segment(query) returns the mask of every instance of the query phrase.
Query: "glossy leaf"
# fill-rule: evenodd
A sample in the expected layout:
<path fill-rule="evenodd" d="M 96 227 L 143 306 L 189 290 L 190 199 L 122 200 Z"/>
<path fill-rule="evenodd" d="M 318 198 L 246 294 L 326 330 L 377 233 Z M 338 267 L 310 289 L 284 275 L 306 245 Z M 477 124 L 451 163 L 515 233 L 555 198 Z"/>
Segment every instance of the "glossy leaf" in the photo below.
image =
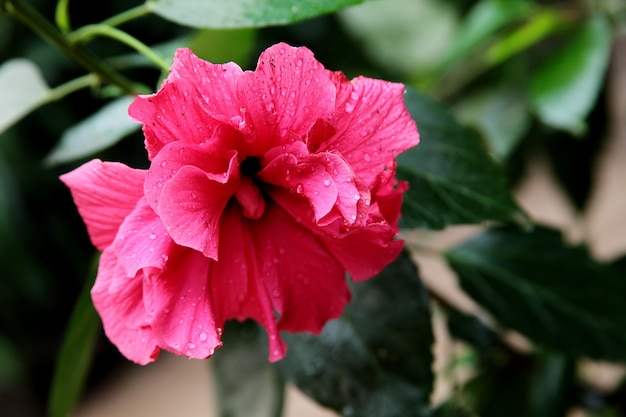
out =
<path fill-rule="evenodd" d="M 215 28 L 235 28 L 258 27 L 287 24 L 333 12 L 348 6 L 360 3 L 364 0 L 320 0 L 313 2 L 294 2 L 290 0 L 231 0 L 227 1 L 215 0 L 148 0 L 146 5 L 149 9 L 163 18 L 180 24 L 194 27 Z"/>
<path fill-rule="evenodd" d="M 533 232 L 524 232 L 514 228 L 499 228 L 491 229 L 446 253 L 446 258 L 459 277 L 462 286 L 468 294 L 493 314 L 502 326 L 514 329 L 525 335 L 539 345 L 551 348 L 572 356 L 588 356 L 601 359 L 614 360 L 626 360 L 626 304 L 623 299 L 626 289 L 626 281 L 616 267 L 593 262 L 585 248 L 565 244 L 561 235 L 556 231 L 538 226 Z"/>
<path fill-rule="evenodd" d="M 128 107 L 135 97 L 124 96 L 106 105 L 94 114 L 66 131 L 58 144 L 46 158 L 47 165 L 54 165 L 87 157 L 112 146 L 129 134 L 141 128 L 140 124 L 132 121 L 128 115 Z"/>
<path fill-rule="evenodd" d="M 353 285 L 353 299 L 340 319 L 329 322 L 319 337 L 308 334 L 285 335 L 289 348 L 287 356 L 280 364 L 286 375 L 295 382 L 300 389 L 324 406 L 337 410 L 345 416 L 409 417 L 430 415 L 428 401 L 433 382 L 431 346 L 433 342 L 428 297 L 409 255 L 405 253 L 376 277 Z"/>
<path fill-rule="evenodd" d="M 217 351 L 211 360 L 217 391 L 219 415 L 223 417 L 272 417 L 281 415 L 285 386 L 283 378 L 276 367 L 268 362 L 267 339 L 262 329 L 252 321 L 242 323 L 232 322 L 227 323 L 223 339 L 225 347 Z"/>
<path fill-rule="evenodd" d="M 513 200 L 508 188 L 506 179 L 500 168 L 487 153 L 482 143 L 476 135 L 460 125 L 442 105 L 410 88 L 405 97 L 406 104 L 417 124 L 420 132 L 421 141 L 419 145 L 405 152 L 398 157 L 398 177 L 409 182 L 410 188 L 404 197 L 403 216 L 401 220 L 403 227 L 423 227 L 439 229 L 451 224 L 480 223 L 486 220 L 515 221 L 520 215 L 520 211 Z"/>
<path fill-rule="evenodd" d="M 511 155 L 530 126 L 531 118 L 527 108 L 525 92 L 521 86 L 510 83 L 502 85 L 485 88 L 472 94 L 466 94 L 455 106 L 456 114 L 460 115 L 459 119 L 478 130 L 485 139 L 491 154 L 497 161 L 504 161 Z"/>
<path fill-rule="evenodd" d="M 2 93 L 0 96 L 0 134 L 16 122 L 36 108 L 46 102 L 50 89 L 42 77 L 38 68 L 31 61 L 21 58 L 17 58 L 5 62 L 0 68 L 0 90 Z"/>
<path fill-rule="evenodd" d="M 87 281 L 74 309 L 66 330 L 62 346 L 57 358 L 48 403 L 48 417 L 65 417 L 69 415 L 80 397 L 90 367 L 97 334 L 100 327 L 100 319 L 92 304 L 90 292 L 96 274 L 97 260 L 93 263 L 91 278 Z"/>
<path fill-rule="evenodd" d="M 508 24 L 525 16 L 531 9 L 531 3 L 525 0 L 515 0 L 511 1 L 495 0 L 482 0 L 471 9 L 459 30 L 456 37 L 456 41 L 449 49 L 447 54 L 440 65 L 441 71 L 460 59 L 466 56 L 501 29 Z"/>
<path fill-rule="evenodd" d="M 573 30 L 565 45 L 548 59 L 533 75 L 531 81 L 531 98 L 532 104 L 539 118 L 546 124 L 552 127 L 567 130 L 575 134 L 581 134 L 585 129 L 585 119 L 593 106 L 599 93 L 609 60 L 611 41 L 611 32 L 609 23 L 601 16 L 595 16 L 586 21 L 582 26 Z"/>

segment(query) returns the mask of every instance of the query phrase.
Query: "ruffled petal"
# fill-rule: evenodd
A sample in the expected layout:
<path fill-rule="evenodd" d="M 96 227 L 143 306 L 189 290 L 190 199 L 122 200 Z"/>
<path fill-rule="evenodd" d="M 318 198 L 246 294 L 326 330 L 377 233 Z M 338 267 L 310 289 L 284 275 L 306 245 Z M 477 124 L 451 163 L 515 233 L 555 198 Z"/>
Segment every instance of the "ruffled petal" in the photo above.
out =
<path fill-rule="evenodd" d="M 112 243 L 122 222 L 135 207 L 143 192 L 143 187 L 146 171 L 134 169 L 120 163 L 105 162 L 95 159 L 60 177 L 61 181 L 69 187 L 78 210 L 85 223 L 92 242 L 99 250 L 103 250 Z"/>
<path fill-rule="evenodd" d="M 174 246 L 174 242 L 169 235 L 160 219 L 148 205 L 145 198 L 141 198 L 134 210 L 126 218 L 120 227 L 119 231 L 112 245 L 113 249 L 117 255 L 120 264 L 128 277 L 133 277 L 141 268 L 163 268 Z"/>
<path fill-rule="evenodd" d="M 146 310 L 150 316 L 154 336 L 163 349 L 192 358 L 202 359 L 210 356 L 223 344 L 220 340 L 221 332 L 216 325 L 208 283 L 209 273 L 212 261 L 199 252 L 189 249 L 179 247 L 177 253 L 171 255 L 163 271 L 155 270 L 147 272 L 144 281 L 144 301 Z"/>
<path fill-rule="evenodd" d="M 350 293 L 347 285 L 344 268 L 335 257 L 313 233 L 298 223 L 278 206 L 272 205 L 263 218 L 254 224 L 255 247 L 262 264 L 263 275 L 258 279 L 264 279 L 276 308 L 281 314 L 279 324 L 279 330 L 293 332 L 306 331 L 318 334 L 328 320 L 336 318 L 340 316 L 350 298 Z"/>
<path fill-rule="evenodd" d="M 355 281 L 361 281 L 372 277 L 382 271 L 385 267 L 399 256 L 404 244 L 403 240 L 391 240 L 396 232 L 388 223 L 370 225 L 366 228 L 352 230 L 341 238 L 334 238 L 327 234 L 319 234 L 320 239 L 324 242 L 328 249 L 341 263 Z"/>
<path fill-rule="evenodd" d="M 324 67 L 315 59 L 312 52 L 306 48 L 297 48 L 281 43 L 269 48 L 261 54 L 255 72 L 246 71 L 241 78 L 238 87 L 240 100 L 247 112 L 246 120 L 250 122 L 248 128 L 254 133 L 256 146 L 262 151 L 285 142 L 292 133 L 303 138 L 319 118 L 328 118 L 334 108 L 335 102 L 335 86 Z"/>
<path fill-rule="evenodd" d="M 222 234 L 220 238 L 220 261 L 212 263 L 211 282 L 211 292 L 218 325 L 223 326 L 225 321 L 232 318 L 242 321 L 248 319 L 252 319 L 258 322 L 267 330 L 269 342 L 269 359 L 273 362 L 283 358 L 287 348 L 280 336 L 275 311 L 270 294 L 266 286 L 267 275 L 275 272 L 264 268 L 262 254 L 258 251 L 259 244 L 251 229 L 258 221 L 244 220 L 240 208 L 233 204 L 225 211 L 222 221 Z"/>
<path fill-rule="evenodd" d="M 337 131 L 333 137 L 320 145 L 320 150 L 335 150 L 341 153 L 362 181 L 370 188 L 376 181 L 376 177 L 383 171 L 384 167 L 400 153 L 418 144 L 419 136 L 415 123 L 406 109 L 403 98 L 404 85 L 359 76 L 350 82 L 342 75 L 335 73 L 333 78 L 337 86 L 338 93 L 336 110 L 330 122 Z"/>
<path fill-rule="evenodd" d="M 217 259 L 218 255 L 219 219 L 226 204 L 236 191 L 239 184 L 239 175 L 237 155 L 233 150 L 223 154 L 215 154 L 210 144 L 204 145 L 194 145 L 182 143 L 172 143 L 163 148 L 154 159 L 145 182 L 145 193 L 149 204 L 161 219 L 168 233 L 177 244 L 198 250 L 213 259 Z"/>
<path fill-rule="evenodd" d="M 129 107 L 129 115 L 135 120 L 143 124 L 146 148 L 148 151 L 149 159 L 153 159 L 165 145 L 178 141 L 196 144 L 206 143 L 212 138 L 216 130 L 222 124 L 209 116 L 203 107 L 204 103 L 191 82 L 187 80 L 177 80 L 177 82 L 165 83 L 158 93 L 149 95 L 139 95 Z"/>
<path fill-rule="evenodd" d="M 94 305 L 102 320 L 105 333 L 112 343 L 116 345 L 122 354 L 132 361 L 142 365 L 154 361 L 158 356 L 159 348 L 153 336 L 152 329 L 148 321 L 148 316 L 143 304 L 142 273 L 138 273 L 135 277 L 127 278 L 112 249 L 107 247 L 101 256 L 97 278 L 91 293 Z"/>
<path fill-rule="evenodd" d="M 202 101 L 202 106 L 206 113 L 214 119 L 229 125 L 239 130 L 245 130 L 245 110 L 243 110 L 238 97 L 237 84 L 243 73 L 242 69 L 235 63 L 215 64 L 206 61 L 199 58 L 186 48 L 181 48 L 176 51 L 172 68 L 166 82 L 175 82 L 182 79 L 190 81 L 196 90 L 196 94 Z"/>

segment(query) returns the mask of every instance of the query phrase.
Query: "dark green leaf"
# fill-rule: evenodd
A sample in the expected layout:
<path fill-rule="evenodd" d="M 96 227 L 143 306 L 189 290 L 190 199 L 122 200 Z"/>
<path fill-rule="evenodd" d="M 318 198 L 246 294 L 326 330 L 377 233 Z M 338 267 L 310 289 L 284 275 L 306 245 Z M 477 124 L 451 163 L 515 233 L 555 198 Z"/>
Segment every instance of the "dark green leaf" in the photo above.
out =
<path fill-rule="evenodd" d="M 303 2 L 295 2 L 291 0 L 230 0 L 226 1 L 218 0 L 148 0 L 146 5 L 149 9 L 163 18 L 180 24 L 194 27 L 217 28 L 235 28 L 258 27 L 287 24 L 333 12 L 345 7 L 363 2 L 365 0 L 322 0 Z"/>
<path fill-rule="evenodd" d="M 467 129 L 459 125 L 456 121 L 442 105 L 412 89 L 408 89 L 405 99 L 408 109 L 416 121 L 421 138 L 420 145 L 405 152 L 398 157 L 398 177 L 409 182 L 410 187 L 404 198 L 404 202 L 402 222 L 404 227 L 423 227 L 439 229 L 448 225 L 467 223 L 472 224 L 489 220 L 512 221 L 519 217 L 521 213 L 510 194 L 505 176 L 498 165 L 488 155 L 478 137 Z"/>
<path fill-rule="evenodd" d="M 224 30 L 203 29 L 196 32 L 191 38 L 187 45 L 199 57 L 213 63 L 235 62 L 241 66 L 245 67 L 251 57 L 251 52 L 255 42 L 255 37 L 256 31 L 252 29 Z"/>
<path fill-rule="evenodd" d="M 96 274 L 97 266 L 97 258 L 93 265 L 90 278 L 86 283 L 72 313 L 56 363 L 48 403 L 48 417 L 66 417 L 70 414 L 81 394 L 90 367 L 94 345 L 100 324 L 100 320 L 93 306 L 90 295 L 90 291 Z"/>
<path fill-rule="evenodd" d="M 321 404 L 334 409 L 346 416 L 359 417 L 418 417 L 430 415 L 428 401 L 433 382 L 431 346 L 433 342 L 428 297 L 417 275 L 415 267 L 408 254 L 404 253 L 378 276 L 370 280 L 353 284 L 353 299 L 341 318 L 328 323 L 319 337 L 307 334 L 285 335 L 289 346 L 287 357 L 280 363 L 286 374 L 307 394 Z"/>
<path fill-rule="evenodd" d="M 558 350 L 569 355 L 585 355 L 600 359 L 617 360 L 626 360 L 626 304 L 623 296 L 626 292 L 626 279 L 615 267 L 594 262 L 584 248 L 565 245 L 559 232 L 538 226 L 533 232 L 524 232 L 514 228 L 499 228 L 491 229 L 446 253 L 447 260 L 460 277 L 461 284 L 468 294 L 490 311 L 501 324 L 524 334 L 538 344 Z"/>
<path fill-rule="evenodd" d="M 600 90 L 609 59 L 611 43 L 611 32 L 609 23 L 602 16 L 595 16 L 573 31 L 563 48 L 558 51 L 547 60 L 544 65 L 534 72 L 531 82 L 531 97 L 532 103 L 540 119 L 546 124 L 553 127 L 570 131 L 575 134 L 581 134 L 585 129 L 584 120 L 595 102 Z"/>
<path fill-rule="evenodd" d="M 66 131 L 57 145 L 47 157 L 45 161 L 50 166 L 83 158 L 110 147 L 129 134 L 141 128 L 140 124 L 131 120 L 128 114 L 128 107 L 135 97 L 124 96 L 106 105 L 92 115 Z"/>
<path fill-rule="evenodd" d="M 217 352 L 211 360 L 217 388 L 219 411 L 220 417 L 269 417 L 280 416 L 283 404 L 284 381 L 277 368 L 268 362 L 267 339 L 264 332 L 254 322 L 228 322 L 223 339 L 226 346 Z"/>
<path fill-rule="evenodd" d="M 529 414 L 535 417 L 559 417 L 567 415 L 567 410 L 571 406 L 568 393 L 572 388 L 574 380 L 574 361 L 562 355 L 549 352 L 538 355 L 534 373 L 529 386 Z"/>

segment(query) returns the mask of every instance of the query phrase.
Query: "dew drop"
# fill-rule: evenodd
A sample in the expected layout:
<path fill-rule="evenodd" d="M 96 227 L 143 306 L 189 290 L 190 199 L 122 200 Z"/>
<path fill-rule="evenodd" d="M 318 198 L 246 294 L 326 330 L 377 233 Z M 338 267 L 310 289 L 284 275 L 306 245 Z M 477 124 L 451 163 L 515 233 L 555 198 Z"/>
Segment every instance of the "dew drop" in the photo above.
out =
<path fill-rule="evenodd" d="M 303 188 L 302 184 L 297 184 L 296 188 L 296 192 L 299 194 L 301 194 L 303 192 Z"/>
<path fill-rule="evenodd" d="M 196 347 L 196 345 L 195 344 L 190 342 L 190 343 L 187 344 L 187 347 L 190 349 L 195 349 Z"/>
<path fill-rule="evenodd" d="M 161 167 L 164 168 L 167 166 L 167 161 L 162 161 L 160 164 Z"/>
<path fill-rule="evenodd" d="M 366 152 L 363 156 L 363 157 L 366 162 L 370 162 L 371 160 L 371 156 L 367 153 Z"/>
<path fill-rule="evenodd" d="M 220 336 L 222 335 L 223 331 L 223 329 L 219 327 L 217 328 L 216 329 L 217 335 Z"/>
<path fill-rule="evenodd" d="M 149 237 L 151 240 L 155 240 L 157 237 L 158 236 L 154 233 L 151 233 L 149 236 Z"/>
<path fill-rule="evenodd" d="M 354 194 L 353 197 L 355 201 L 358 201 L 360 198 L 359 194 Z"/>
<path fill-rule="evenodd" d="M 199 336 L 199 340 L 202 342 L 205 342 L 208 338 L 208 336 L 206 332 L 201 332 Z"/>
<path fill-rule="evenodd" d="M 327 179 L 323 181 L 324 186 L 329 187 L 331 185 L 331 181 L 328 179 Z"/>

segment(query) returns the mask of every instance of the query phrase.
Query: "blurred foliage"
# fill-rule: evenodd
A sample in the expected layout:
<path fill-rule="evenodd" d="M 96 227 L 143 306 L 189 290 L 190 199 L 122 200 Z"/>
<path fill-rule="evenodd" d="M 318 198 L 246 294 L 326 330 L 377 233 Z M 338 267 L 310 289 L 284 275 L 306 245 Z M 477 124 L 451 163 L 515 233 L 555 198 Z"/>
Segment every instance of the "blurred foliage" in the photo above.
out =
<path fill-rule="evenodd" d="M 245 415 L 239 404 L 254 402 L 259 395 L 276 397 L 264 410 L 269 416 L 282 401 L 283 378 L 289 378 L 314 399 L 346 415 L 521 416 L 558 417 L 577 407 L 596 417 L 626 415 L 626 381 L 611 392 L 601 392 L 578 378 L 576 365 L 581 356 L 623 361 L 626 354 L 623 258 L 611 264 L 596 262 L 585 248 L 565 245 L 560 232 L 529 224 L 514 201 L 512 187 L 532 157 L 547 155 L 557 177 L 579 211 L 584 212 L 594 182 L 595 160 L 610 126 L 608 70 L 615 37 L 626 27 L 626 6 L 619 0 L 375 0 L 344 9 L 358 0 L 328 0 L 298 4 L 280 0 L 232 1 L 223 9 L 220 2 L 191 0 L 151 1 L 61 2 L 67 9 L 45 0 L 0 0 L 0 345 L 0 416 L 43 416 L 58 354 L 57 378 L 73 379 L 72 393 L 51 395 L 61 402 L 59 415 L 73 407 L 93 346 L 75 335 L 97 332 L 86 388 L 93 388 L 124 362 L 89 318 L 89 303 L 79 304 L 71 321 L 72 308 L 87 282 L 94 252 L 68 192 L 56 178 L 92 156 L 147 167 L 142 135 L 125 117 L 126 91 L 154 91 L 164 76 L 154 61 L 170 62 L 175 47 L 188 46 L 203 58 L 216 62 L 234 61 L 251 69 L 260 51 L 279 41 L 308 46 L 328 69 L 403 82 L 408 86 L 406 102 L 421 131 L 422 144 L 399 157 L 398 175 L 411 184 L 403 209 L 403 226 L 440 229 L 456 223 L 488 225 L 483 234 L 445 253 L 466 292 L 494 316 L 494 325 L 444 304 L 446 322 L 453 339 L 462 341 L 470 352 L 462 365 L 473 370 L 468 380 L 455 386 L 451 397 L 432 411 L 426 402 L 433 385 L 429 302 L 410 257 L 404 255 L 374 280 L 353 285 L 354 301 L 341 319 L 329 323 L 320 337 L 296 334 L 289 338 L 290 354 L 278 367 L 268 366 L 263 355 L 264 340 L 253 324 L 233 325 L 231 350 L 216 353 L 216 371 L 235 363 L 248 380 L 226 380 L 220 391 L 223 415 Z M 66 32 L 99 22 L 110 22 L 114 15 L 114 24 L 152 48 L 157 57 L 146 56 L 109 37 L 97 37 L 57 49 Z M 32 8 L 53 27 L 52 44 L 39 37 L 18 14 L 24 4 Z M 89 74 L 81 57 L 106 59 L 110 69 L 122 77 L 118 83 Z M 534 344 L 535 350 L 520 353 L 503 339 L 503 328 L 518 330 Z M 71 357 L 82 358 L 83 367 L 70 374 Z"/>

